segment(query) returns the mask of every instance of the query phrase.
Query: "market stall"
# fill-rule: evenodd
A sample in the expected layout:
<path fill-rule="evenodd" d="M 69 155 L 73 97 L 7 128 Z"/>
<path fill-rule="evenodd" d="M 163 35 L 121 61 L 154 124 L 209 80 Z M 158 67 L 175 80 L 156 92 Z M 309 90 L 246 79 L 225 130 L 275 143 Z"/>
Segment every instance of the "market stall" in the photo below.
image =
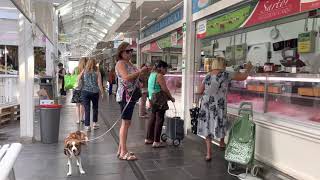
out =
<path fill-rule="evenodd" d="M 249 78 L 243 82 L 232 82 L 229 89 L 228 100 L 228 112 L 235 115 L 241 102 L 252 102 L 254 109 L 254 119 L 258 125 L 257 136 L 256 158 L 272 166 L 277 168 L 298 179 L 319 179 L 320 175 L 315 169 L 316 164 L 308 161 L 314 161 L 312 154 L 315 149 L 320 150 L 320 115 L 318 111 L 320 104 L 320 37 L 319 32 L 320 18 L 320 1 L 316 0 L 311 1 L 301 0 L 286 1 L 270 0 L 259 0 L 233 6 L 230 10 L 222 14 L 212 14 L 196 22 L 197 29 L 196 36 L 197 40 L 194 79 L 195 84 L 194 91 L 196 92 L 205 75 L 210 69 L 210 61 L 216 57 L 225 57 L 228 65 L 227 71 L 241 71 L 243 64 L 250 61 L 255 67 Z M 296 157 L 295 153 L 303 152 L 309 154 L 302 157 Z M 199 95 L 195 92 L 194 101 L 198 101 Z"/>

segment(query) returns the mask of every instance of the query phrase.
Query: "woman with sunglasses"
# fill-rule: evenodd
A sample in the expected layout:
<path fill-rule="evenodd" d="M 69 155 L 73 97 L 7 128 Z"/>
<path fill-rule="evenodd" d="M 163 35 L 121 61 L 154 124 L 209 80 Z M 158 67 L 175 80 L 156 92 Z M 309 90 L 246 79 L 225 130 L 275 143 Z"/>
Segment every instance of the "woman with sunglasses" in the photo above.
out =
<path fill-rule="evenodd" d="M 143 68 L 139 70 L 130 62 L 132 55 L 133 50 L 132 50 L 127 42 L 122 42 L 118 48 L 117 53 L 117 63 L 115 69 L 118 80 L 118 86 L 116 98 L 117 102 L 120 104 L 121 110 L 121 117 L 122 121 L 119 134 L 120 141 L 117 156 L 122 160 L 126 160 L 130 161 L 138 159 L 133 153 L 128 151 L 127 146 L 127 140 L 128 130 L 130 126 L 133 113 L 136 102 L 140 97 L 134 97 L 136 95 L 135 91 L 140 88 L 139 78 L 142 74 L 147 73 L 148 69 L 147 67 L 143 67 Z"/>

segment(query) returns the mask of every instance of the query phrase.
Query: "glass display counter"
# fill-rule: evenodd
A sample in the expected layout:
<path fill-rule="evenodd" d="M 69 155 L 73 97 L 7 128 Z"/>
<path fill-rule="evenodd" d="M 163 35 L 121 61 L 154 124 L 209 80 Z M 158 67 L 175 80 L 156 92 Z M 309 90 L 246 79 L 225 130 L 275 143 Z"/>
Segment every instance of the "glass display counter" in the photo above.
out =
<path fill-rule="evenodd" d="M 167 115 L 170 116 L 179 116 L 181 117 L 183 113 L 183 108 L 184 106 L 182 104 L 182 72 L 176 71 L 169 71 L 165 76 L 167 86 L 172 95 L 175 99 L 175 101 L 174 105 L 170 102 L 168 103 L 170 108 L 167 112 Z"/>
<path fill-rule="evenodd" d="M 232 81 L 229 87 L 229 90 L 227 98 L 228 102 L 228 107 L 235 109 L 237 109 L 241 102 L 251 102 L 253 105 L 255 113 L 262 113 L 270 118 L 287 120 L 300 122 L 315 123 L 320 123 L 320 114 L 319 110 L 320 106 L 320 74 L 291 74 L 281 73 L 279 74 L 275 73 L 273 74 L 256 74 L 248 77 L 247 81 L 238 82 L 240 81 Z M 198 88 L 206 73 L 204 72 L 198 72 L 195 79 L 195 92 L 198 92 Z M 195 102 L 199 102 L 200 95 L 195 93 Z"/>

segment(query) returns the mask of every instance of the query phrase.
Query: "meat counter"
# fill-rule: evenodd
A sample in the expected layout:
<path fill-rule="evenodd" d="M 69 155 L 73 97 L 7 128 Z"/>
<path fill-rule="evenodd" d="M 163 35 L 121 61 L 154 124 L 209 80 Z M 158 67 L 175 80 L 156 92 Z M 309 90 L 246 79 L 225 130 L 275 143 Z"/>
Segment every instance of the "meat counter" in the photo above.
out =
<path fill-rule="evenodd" d="M 252 102 L 255 113 L 258 113 L 268 117 L 268 120 L 272 118 L 307 123 L 320 123 L 320 114 L 319 110 L 320 106 L 320 74 L 301 74 L 279 73 L 268 74 L 262 73 L 249 76 L 247 80 L 242 82 L 232 81 L 230 85 L 227 98 L 228 102 L 228 108 L 237 109 L 242 101 Z M 195 92 L 196 92 L 205 75 L 205 73 L 198 72 L 195 77 Z M 195 102 L 199 100 L 199 95 L 195 93 Z"/>

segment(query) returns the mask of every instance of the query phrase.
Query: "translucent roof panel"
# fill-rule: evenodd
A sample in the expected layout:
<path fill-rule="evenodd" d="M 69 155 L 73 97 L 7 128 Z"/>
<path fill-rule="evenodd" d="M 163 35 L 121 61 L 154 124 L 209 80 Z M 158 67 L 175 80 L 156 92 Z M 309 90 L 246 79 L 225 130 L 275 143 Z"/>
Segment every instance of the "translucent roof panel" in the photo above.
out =
<path fill-rule="evenodd" d="M 81 54 L 82 57 L 89 54 L 95 48 L 96 44 L 104 38 L 108 31 L 120 16 L 124 9 L 130 4 L 131 0 L 66 0 L 59 8 L 60 16 L 62 21 L 61 25 L 64 32 L 63 33 L 69 34 L 72 38 L 71 42 L 71 46 L 76 54 Z"/>

